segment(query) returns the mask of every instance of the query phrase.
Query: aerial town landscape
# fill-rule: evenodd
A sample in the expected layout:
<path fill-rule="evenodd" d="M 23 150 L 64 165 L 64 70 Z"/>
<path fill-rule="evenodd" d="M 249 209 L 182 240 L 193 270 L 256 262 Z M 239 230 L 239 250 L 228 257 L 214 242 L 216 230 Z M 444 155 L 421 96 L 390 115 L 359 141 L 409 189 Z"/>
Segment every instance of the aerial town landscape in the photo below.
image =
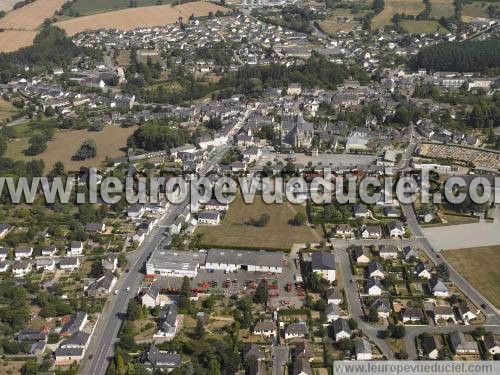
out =
<path fill-rule="evenodd" d="M 121 375 L 159 374 L 188 375 L 333 375 L 335 363 L 385 361 L 494 363 L 500 359 L 500 1 L 491 0 L 0 0 L 0 374 Z M 67 195 L 48 198 L 57 180 L 71 187 Z M 190 183 L 190 197 L 201 195 L 206 199 L 173 201 L 184 193 L 180 180 Z M 239 189 L 216 194 L 221 181 L 240 185 Z M 154 200 L 151 178 L 165 181 Z M 249 201 L 246 181 L 259 180 Z M 320 189 L 314 182 L 320 180 L 334 184 L 332 189 Z M 356 191 L 352 200 L 341 197 L 352 185 Z M 399 179 L 411 185 L 401 197 Z M 111 190 L 109 178 L 127 188 Z M 278 189 L 281 182 L 292 186 L 290 192 Z M 104 192 L 92 201 L 96 188 Z"/>

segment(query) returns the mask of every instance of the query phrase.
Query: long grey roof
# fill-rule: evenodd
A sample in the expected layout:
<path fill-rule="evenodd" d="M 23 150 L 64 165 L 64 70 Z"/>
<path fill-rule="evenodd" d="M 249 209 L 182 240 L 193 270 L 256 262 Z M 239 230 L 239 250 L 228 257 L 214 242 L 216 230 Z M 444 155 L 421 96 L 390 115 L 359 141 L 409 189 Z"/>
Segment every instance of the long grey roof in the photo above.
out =
<path fill-rule="evenodd" d="M 249 265 L 275 267 L 282 267 L 283 263 L 283 252 L 257 251 L 242 250 L 220 249 L 210 249 L 207 254 L 206 263 L 224 264 Z"/>
<path fill-rule="evenodd" d="M 335 258 L 334 254 L 328 251 L 318 251 L 320 252 L 316 252 L 312 253 L 311 257 L 312 269 L 314 270 L 318 269 L 323 270 L 334 270 L 336 269 L 335 262 Z"/>

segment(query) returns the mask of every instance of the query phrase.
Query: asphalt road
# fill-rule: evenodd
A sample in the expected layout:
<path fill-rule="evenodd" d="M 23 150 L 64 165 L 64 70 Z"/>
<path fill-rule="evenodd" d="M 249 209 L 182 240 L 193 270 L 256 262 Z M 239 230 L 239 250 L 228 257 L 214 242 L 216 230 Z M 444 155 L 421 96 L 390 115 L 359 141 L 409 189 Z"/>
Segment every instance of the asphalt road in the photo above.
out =
<path fill-rule="evenodd" d="M 127 256 L 129 263 L 129 272 L 120 277 L 115 288 L 119 291 L 117 295 L 110 295 L 99 320 L 88 348 L 79 369 L 79 373 L 89 375 L 105 375 L 108 365 L 114 354 L 114 345 L 118 340 L 118 334 L 130 299 L 134 297 L 140 286 L 143 276 L 142 271 L 145 263 L 152 253 L 160 244 L 169 246 L 171 237 L 164 238 L 165 223 L 171 222 L 180 215 L 189 202 L 184 202 L 177 205 L 172 205 L 166 214 L 160 220 L 157 226 L 153 229 L 144 242 L 137 250 Z M 199 173 L 202 177 L 215 167 L 230 146 L 226 145 L 216 149 Z M 252 111 L 247 109 L 242 119 L 238 122 L 230 133 L 230 138 L 241 127 Z"/>

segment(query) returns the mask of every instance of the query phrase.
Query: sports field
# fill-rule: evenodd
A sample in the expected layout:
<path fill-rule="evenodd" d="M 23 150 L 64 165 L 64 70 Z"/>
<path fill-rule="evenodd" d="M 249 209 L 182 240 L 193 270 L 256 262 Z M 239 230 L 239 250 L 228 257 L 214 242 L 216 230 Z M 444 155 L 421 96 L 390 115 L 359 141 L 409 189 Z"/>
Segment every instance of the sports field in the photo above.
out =
<path fill-rule="evenodd" d="M 375 16 L 372 21 L 372 28 L 382 28 L 390 23 L 395 13 L 401 14 L 412 15 L 417 15 L 425 9 L 424 3 L 420 0 L 385 0 L 385 6 L 383 11 Z"/>
<path fill-rule="evenodd" d="M 443 251 L 442 253 L 455 269 L 475 288 L 497 307 L 500 307 L 500 274 L 498 270 L 500 267 L 500 246 L 493 246 L 489 247 L 483 247 Z"/>
<path fill-rule="evenodd" d="M 220 248 L 243 247 L 266 249 L 276 249 L 289 250 L 294 243 L 316 243 L 320 241 L 320 236 L 312 229 L 306 225 L 298 226 L 293 226 L 288 222 L 299 212 L 305 212 L 305 208 L 300 205 L 293 205 L 289 203 L 277 204 L 265 204 L 261 197 L 256 197 L 252 204 L 246 204 L 240 194 L 231 205 L 221 225 L 215 226 L 198 226 L 195 233 L 202 234 L 201 247 L 216 247 Z M 258 227 L 247 224 L 250 219 L 258 220 L 263 213 L 267 213 L 270 217 L 269 223 L 263 227 Z"/>
<path fill-rule="evenodd" d="M 83 31 L 88 30 L 110 29 L 131 30 L 141 27 L 151 27 L 174 23 L 179 21 L 179 19 L 187 20 L 192 15 L 199 17 L 206 16 L 211 12 L 215 13 L 219 11 L 227 12 L 227 8 L 204 1 L 197 1 L 176 6 L 166 5 L 136 8 L 132 8 L 71 19 L 56 23 L 57 26 L 63 29 L 71 36 Z"/>
<path fill-rule="evenodd" d="M 107 156 L 114 158 L 124 155 L 123 148 L 126 147 L 127 139 L 137 127 L 123 128 L 116 126 L 106 126 L 102 132 L 90 132 L 86 130 L 62 131 L 57 132 L 54 140 L 49 141 L 47 149 L 42 153 L 33 157 L 24 155 L 23 151 L 27 149 L 28 145 L 28 138 L 21 138 L 10 141 L 5 156 L 15 159 L 29 160 L 30 159 L 42 159 L 45 163 L 46 169 L 50 169 L 57 161 L 62 161 L 67 170 L 78 170 L 80 166 L 90 167 L 93 166 L 100 167 Z M 91 139 L 95 140 L 97 147 L 97 157 L 83 161 L 71 160 L 81 143 L 87 139 Z"/>

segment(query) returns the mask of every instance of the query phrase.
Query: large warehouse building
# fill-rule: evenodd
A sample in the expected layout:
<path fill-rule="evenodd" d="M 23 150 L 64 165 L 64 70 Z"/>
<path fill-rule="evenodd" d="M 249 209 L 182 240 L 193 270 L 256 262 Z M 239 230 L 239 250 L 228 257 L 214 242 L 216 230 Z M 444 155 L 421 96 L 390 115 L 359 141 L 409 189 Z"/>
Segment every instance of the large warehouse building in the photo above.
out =
<path fill-rule="evenodd" d="M 146 275 L 154 275 L 180 277 L 195 277 L 201 265 L 205 263 L 207 253 L 203 252 L 177 251 L 166 250 L 155 250 L 146 264 Z"/>
<path fill-rule="evenodd" d="M 159 249 L 154 251 L 146 264 L 146 274 L 153 275 L 177 277 L 195 277 L 200 268 L 226 271 L 230 272 L 238 270 L 246 270 L 252 272 L 263 272 L 282 273 L 283 265 L 283 252 L 251 251 L 223 249 L 211 249 L 207 251 L 196 252 L 188 251 L 176 251 Z"/>
<path fill-rule="evenodd" d="M 204 268 L 208 269 L 229 271 L 246 270 L 253 272 L 265 272 L 282 273 L 283 263 L 283 253 L 281 252 L 254 251 L 219 249 L 211 249 L 208 252 Z"/>

